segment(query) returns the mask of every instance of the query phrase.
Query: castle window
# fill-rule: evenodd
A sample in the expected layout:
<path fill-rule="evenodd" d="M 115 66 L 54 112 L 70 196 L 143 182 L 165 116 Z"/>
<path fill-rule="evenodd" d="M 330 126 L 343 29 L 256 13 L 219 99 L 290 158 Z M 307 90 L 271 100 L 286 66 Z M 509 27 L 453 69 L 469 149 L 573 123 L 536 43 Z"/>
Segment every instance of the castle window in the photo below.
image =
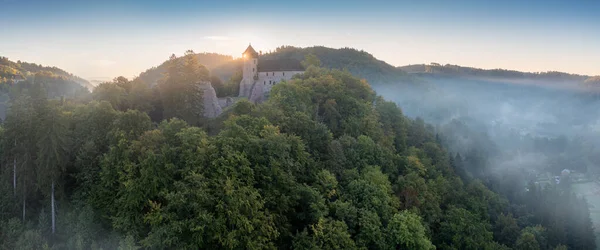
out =
<path fill-rule="evenodd" d="M 270 79 L 269 83 L 272 84 L 272 81 Z"/>
<path fill-rule="evenodd" d="M 285 72 L 281 73 L 284 75 L 282 76 L 285 76 Z"/>
<path fill-rule="evenodd" d="M 265 80 L 263 85 L 266 85 L 266 81 Z"/>

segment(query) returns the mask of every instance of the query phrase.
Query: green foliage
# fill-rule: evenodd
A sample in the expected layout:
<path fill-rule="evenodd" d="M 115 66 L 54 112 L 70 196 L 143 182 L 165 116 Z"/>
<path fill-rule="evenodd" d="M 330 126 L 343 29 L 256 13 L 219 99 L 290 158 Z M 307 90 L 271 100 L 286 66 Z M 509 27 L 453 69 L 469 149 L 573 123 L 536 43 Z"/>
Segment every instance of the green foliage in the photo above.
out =
<path fill-rule="evenodd" d="M 254 104 L 251 102 L 247 100 L 241 100 L 237 102 L 236 102 L 233 107 L 233 114 L 238 115 L 250 115 L 254 108 Z"/>
<path fill-rule="evenodd" d="M 440 245 L 440 249 L 482 249 L 492 241 L 492 234 L 489 230 L 490 226 L 487 222 L 479 220 L 476 215 L 462 208 L 451 207 L 445 214 L 443 220 L 440 225 L 440 237 L 442 241 Z"/>
<path fill-rule="evenodd" d="M 516 242 L 515 246 L 517 249 L 530 250 L 539 250 L 540 248 L 539 244 L 536 240 L 536 237 L 531 233 L 527 232 L 523 232 L 519 237 Z"/>
<path fill-rule="evenodd" d="M 420 217 L 412 212 L 406 211 L 402 211 L 402 212 L 395 214 L 387 227 L 387 232 L 389 236 L 388 241 L 388 246 L 394 249 L 417 249 L 424 250 L 435 249 L 435 248 L 428 238 L 425 232 L 425 228 L 422 224 Z"/>
<path fill-rule="evenodd" d="M 133 237 L 131 236 L 127 236 L 127 237 L 119 242 L 119 247 L 116 249 L 121 250 L 136 250 L 142 248 L 138 246 L 137 246 Z"/>
<path fill-rule="evenodd" d="M 208 80 L 208 72 L 189 51 L 183 58 L 172 58 L 167 65 L 168 75 L 156 86 L 119 77 L 97 89 L 91 102 L 49 100 L 42 85 L 35 85 L 15 96 L 0 134 L 3 167 L 1 172 L 0 249 L 387 249 L 479 249 L 529 249 L 567 246 L 574 249 L 594 249 L 594 236 L 585 201 L 559 190 L 532 191 L 526 194 L 529 201 L 550 204 L 555 197 L 574 207 L 560 206 L 546 214 L 531 205 L 524 211 L 486 187 L 486 183 L 476 179 L 462 179 L 455 172 L 458 164 L 475 167 L 486 162 L 485 156 L 450 157 L 428 124 L 405 117 L 398 106 L 377 97 L 366 81 L 355 78 L 348 72 L 320 68 L 313 62 L 304 73 L 287 82 L 274 86 L 270 98 L 260 105 L 240 100 L 223 116 L 213 121 L 218 129 L 208 132 L 199 127 L 196 82 Z M 57 205 L 53 214 L 48 206 L 49 183 L 55 184 Z M 54 235 L 49 228 L 54 214 L 57 220 Z M 570 217 L 558 217 L 553 214 L 575 214 Z"/>
<path fill-rule="evenodd" d="M 559 245 L 555 247 L 554 250 L 566 250 L 568 249 L 567 246 L 563 245 Z"/>
<path fill-rule="evenodd" d="M 68 131 L 66 118 L 55 108 L 46 109 L 39 115 L 40 127 L 37 137 L 39 138 L 37 144 L 38 148 L 37 157 L 37 166 L 40 168 L 36 171 L 45 175 L 38 175 L 38 183 L 42 186 L 49 187 L 51 182 L 59 178 L 60 174 L 65 171 L 66 166 L 69 143 L 67 135 Z"/>
<path fill-rule="evenodd" d="M 0 228 L 1 232 L 0 237 L 0 248 L 4 250 L 15 249 L 16 247 L 17 241 L 23 230 L 23 226 L 20 220 L 16 218 L 12 218 L 3 222 Z"/>
<path fill-rule="evenodd" d="M 123 132 L 125 137 L 130 140 L 133 140 L 137 138 L 142 135 L 145 131 L 150 130 L 151 126 L 152 126 L 150 118 L 146 113 L 141 112 L 137 110 L 129 110 L 123 113 L 119 113 L 118 117 L 115 119 L 112 125 L 113 129 L 120 132 Z"/>
<path fill-rule="evenodd" d="M 92 94 L 94 99 L 100 101 L 106 101 L 110 103 L 115 109 L 120 109 L 125 107 L 125 97 L 126 93 L 125 89 L 113 83 L 102 83 L 95 87 Z"/>
<path fill-rule="evenodd" d="M 321 62 L 317 56 L 311 53 L 311 54 L 306 55 L 303 61 L 302 62 L 302 66 L 305 68 L 307 68 L 311 66 L 316 67 L 321 67 Z"/>
<path fill-rule="evenodd" d="M 25 230 L 19 237 L 15 245 L 16 250 L 17 249 L 30 250 L 45 249 L 49 249 L 48 244 L 43 238 L 39 230 Z"/>
<path fill-rule="evenodd" d="M 506 214 L 501 214 L 498 218 L 494 226 L 494 238 L 500 243 L 504 244 L 508 246 L 512 246 L 515 242 L 519 234 L 520 229 L 515 218 L 513 218 L 512 214 L 504 215 Z"/>
<path fill-rule="evenodd" d="M 344 222 L 340 221 L 321 219 L 315 225 L 311 225 L 309 230 L 303 231 L 296 236 L 294 240 L 293 247 L 295 249 L 325 249 L 329 250 L 334 249 L 358 249 L 348 233 L 346 224 Z"/>
<path fill-rule="evenodd" d="M 542 247 L 546 248 L 547 242 L 546 229 L 538 224 L 537 226 L 524 228 L 521 232 L 521 234 L 517 240 L 515 246 L 519 249 L 519 242 L 525 248 L 529 247 L 538 248 Z M 532 238 L 533 235 L 533 240 Z"/>
<path fill-rule="evenodd" d="M 215 76 L 211 76 L 210 81 L 212 85 L 215 89 L 217 97 L 238 96 L 239 89 L 239 85 L 242 79 L 242 70 L 236 71 L 224 84 L 219 77 Z"/>
<path fill-rule="evenodd" d="M 172 55 L 168 62 L 167 73 L 162 81 L 158 83 L 163 112 L 163 119 L 177 118 L 182 119 L 191 124 L 198 125 L 203 114 L 203 106 L 202 97 L 203 93 L 200 85 L 205 84 L 209 79 L 209 72 L 205 67 L 199 64 L 192 51 L 188 51 L 181 61 L 173 55 Z"/>

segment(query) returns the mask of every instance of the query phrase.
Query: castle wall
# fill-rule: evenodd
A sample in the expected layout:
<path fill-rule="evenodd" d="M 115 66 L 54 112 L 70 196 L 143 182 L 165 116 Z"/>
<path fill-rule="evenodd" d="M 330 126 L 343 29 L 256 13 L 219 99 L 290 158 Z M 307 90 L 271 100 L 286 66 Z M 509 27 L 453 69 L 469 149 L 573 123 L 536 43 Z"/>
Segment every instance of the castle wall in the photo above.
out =
<path fill-rule="evenodd" d="M 298 74 L 303 73 L 303 71 L 277 71 L 275 72 L 259 72 L 258 75 L 258 80 L 255 82 L 258 84 L 262 84 L 263 86 L 263 93 L 268 93 L 275 84 L 279 83 L 284 80 L 287 81 L 291 80 L 292 76 Z"/>
<path fill-rule="evenodd" d="M 248 96 L 250 101 L 255 102 L 260 102 L 264 101 L 266 94 L 270 92 L 273 86 L 283 81 L 287 81 L 291 80 L 294 75 L 299 74 L 304 72 L 302 71 L 276 71 L 272 72 L 258 72 L 258 80 L 255 81 L 251 90 Z"/>

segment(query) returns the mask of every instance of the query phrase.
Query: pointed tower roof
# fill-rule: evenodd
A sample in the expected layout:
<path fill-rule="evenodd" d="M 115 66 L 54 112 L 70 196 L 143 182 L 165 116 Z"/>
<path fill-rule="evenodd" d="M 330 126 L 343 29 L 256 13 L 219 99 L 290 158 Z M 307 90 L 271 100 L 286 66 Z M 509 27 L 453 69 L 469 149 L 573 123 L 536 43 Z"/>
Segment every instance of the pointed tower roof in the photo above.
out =
<path fill-rule="evenodd" d="M 245 51 L 243 53 L 244 56 L 254 58 L 258 58 L 258 54 L 250 44 Z"/>

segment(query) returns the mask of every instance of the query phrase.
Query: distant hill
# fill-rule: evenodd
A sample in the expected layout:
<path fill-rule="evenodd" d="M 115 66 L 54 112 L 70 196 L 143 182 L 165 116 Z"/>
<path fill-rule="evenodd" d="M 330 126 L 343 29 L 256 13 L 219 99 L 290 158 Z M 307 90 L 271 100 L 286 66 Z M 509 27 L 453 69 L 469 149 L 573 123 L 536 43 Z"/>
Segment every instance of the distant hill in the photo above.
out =
<path fill-rule="evenodd" d="M 48 77 L 53 77 L 57 79 L 61 79 L 66 82 L 75 83 L 89 89 L 93 87 L 88 81 L 84 79 L 67 72 L 62 69 L 55 67 L 44 66 L 39 64 L 17 61 L 18 62 L 11 61 L 5 57 L 0 57 L 0 84 L 9 82 L 16 77 L 21 77 L 28 80 L 32 78 L 35 75 L 41 73 Z"/>
<path fill-rule="evenodd" d="M 366 79 L 370 84 L 386 84 L 404 82 L 414 82 L 416 79 L 412 77 L 404 71 L 385 62 L 376 58 L 372 55 L 364 51 L 351 48 L 344 48 L 336 49 L 319 46 L 300 48 L 289 46 L 283 46 L 276 49 L 275 52 L 263 54 L 261 58 L 268 60 L 273 59 L 284 59 L 303 60 L 307 54 L 315 54 L 321 61 L 323 67 L 334 69 L 347 70 L 355 76 Z"/>
<path fill-rule="evenodd" d="M 0 119 L 4 120 L 6 108 L 11 95 L 11 90 L 18 92 L 31 87 L 33 83 L 43 83 L 49 98 L 72 97 L 80 93 L 84 93 L 91 89 L 92 85 L 87 81 L 83 79 L 56 67 L 50 67 L 37 64 L 18 61 L 14 62 L 5 57 L 0 57 Z"/>
<path fill-rule="evenodd" d="M 106 82 L 109 82 L 113 80 L 113 78 L 109 77 L 88 77 L 87 79 L 93 87 L 100 85 L 99 84 Z"/>
<path fill-rule="evenodd" d="M 588 78 L 583 82 L 582 86 L 588 91 L 597 94 L 595 95 L 600 95 L 600 76 L 593 76 Z"/>
<path fill-rule="evenodd" d="M 421 75 L 455 76 L 458 77 L 472 77 L 493 78 L 516 79 L 550 80 L 559 81 L 565 81 L 582 82 L 589 78 L 589 76 L 552 71 L 544 72 L 524 72 L 512 70 L 500 69 L 484 69 L 447 64 L 443 65 L 435 63 L 429 64 L 417 64 L 398 67 L 398 68 L 407 72 L 410 74 Z"/>
<path fill-rule="evenodd" d="M 336 49 L 319 46 L 303 48 L 288 46 L 283 46 L 278 48 L 273 52 L 261 54 L 258 61 L 273 61 L 271 60 L 283 61 L 287 60 L 294 61 L 299 61 L 304 60 L 305 56 L 312 53 L 320 59 L 323 67 L 334 69 L 347 70 L 355 76 L 366 79 L 370 84 L 385 84 L 403 82 L 414 82 L 417 80 L 402 70 L 376 58 L 367 52 L 349 48 Z M 197 55 L 199 63 L 203 64 L 210 70 L 212 75 L 217 76 L 223 80 L 227 80 L 237 71 L 241 71 L 242 67 L 242 61 L 228 56 L 211 53 L 201 53 Z M 160 79 L 165 71 L 165 62 L 140 74 L 139 78 L 149 83 L 154 83 Z"/>
<path fill-rule="evenodd" d="M 223 79 L 227 79 L 229 77 L 234 73 L 238 66 L 232 56 L 223 55 L 214 53 L 197 53 L 196 56 L 199 63 L 203 65 L 210 70 L 213 75 L 216 75 Z M 154 84 L 158 82 L 163 76 L 166 71 L 166 59 L 161 65 L 151 68 L 141 73 L 138 78 L 149 84 Z M 241 62 L 239 65 L 239 69 L 241 69 Z"/>
<path fill-rule="evenodd" d="M 586 82 L 584 83 L 596 85 L 600 85 L 600 76 L 595 76 L 594 77 L 590 77 L 584 81 Z"/>

